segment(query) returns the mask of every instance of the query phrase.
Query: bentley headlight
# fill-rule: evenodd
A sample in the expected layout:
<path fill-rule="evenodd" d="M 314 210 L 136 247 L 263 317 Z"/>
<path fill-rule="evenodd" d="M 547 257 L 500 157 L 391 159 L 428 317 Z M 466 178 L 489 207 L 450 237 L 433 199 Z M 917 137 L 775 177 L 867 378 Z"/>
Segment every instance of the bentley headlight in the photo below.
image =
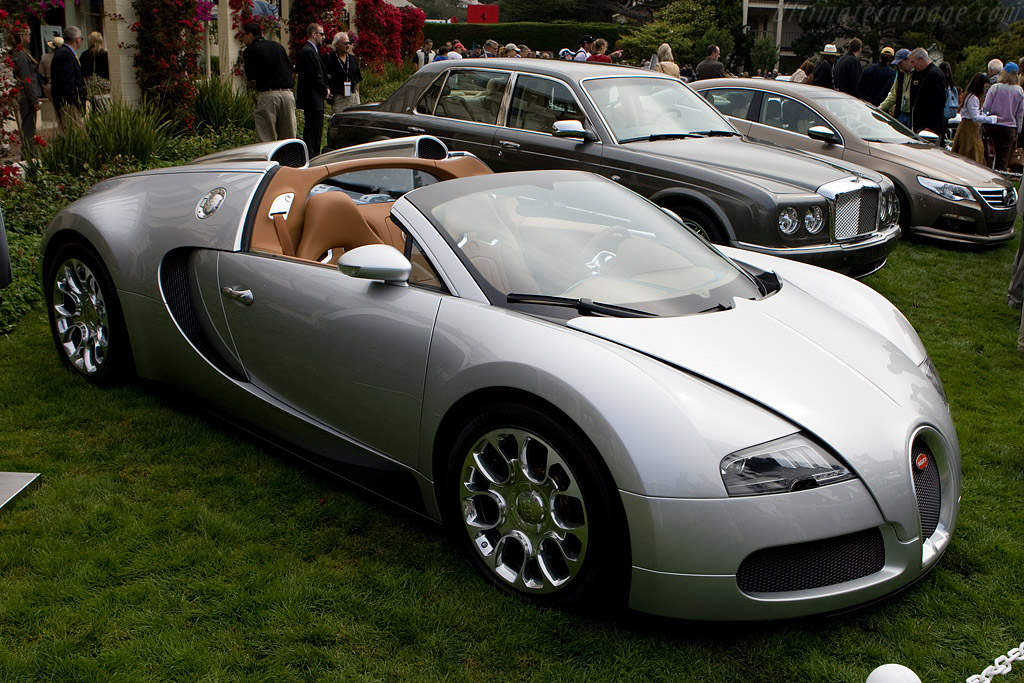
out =
<path fill-rule="evenodd" d="M 810 207 L 806 212 L 804 216 L 804 225 L 808 232 L 812 234 L 816 234 L 820 232 L 825 224 L 823 211 L 820 206 L 815 205 Z"/>
<path fill-rule="evenodd" d="M 795 434 L 731 454 L 721 460 L 720 470 L 723 481 L 730 496 L 746 496 L 799 491 L 853 479 L 855 475 L 833 456 L 801 434 Z"/>
<path fill-rule="evenodd" d="M 936 180 L 918 175 L 918 181 L 922 186 L 947 199 L 954 201 L 975 201 L 974 197 L 968 187 L 943 181 Z"/>
<path fill-rule="evenodd" d="M 787 235 L 791 235 L 795 233 L 799 226 L 799 218 L 796 209 L 791 207 L 787 207 L 780 212 L 778 222 L 780 231 Z"/>

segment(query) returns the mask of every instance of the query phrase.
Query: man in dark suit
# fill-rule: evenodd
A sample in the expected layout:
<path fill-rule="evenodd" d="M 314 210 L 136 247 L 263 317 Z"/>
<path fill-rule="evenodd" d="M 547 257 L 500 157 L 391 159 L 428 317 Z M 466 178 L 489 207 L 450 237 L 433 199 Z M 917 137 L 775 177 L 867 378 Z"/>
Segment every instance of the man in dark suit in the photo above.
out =
<path fill-rule="evenodd" d="M 919 47 L 910 53 L 909 59 L 914 71 L 911 77 L 910 90 L 911 126 L 915 133 L 928 130 L 939 136 L 940 145 L 946 130 L 947 120 L 943 114 L 946 96 L 945 87 L 945 78 L 941 71 L 932 61 L 927 51 Z"/>
<path fill-rule="evenodd" d="M 303 132 L 303 139 L 307 146 L 310 157 L 320 154 L 325 104 L 325 100 L 329 93 L 319 51 L 319 47 L 325 38 L 322 26 L 314 23 L 307 27 L 307 41 L 298 52 L 297 65 L 297 87 L 296 106 L 303 110 L 305 122 Z"/>
<path fill-rule="evenodd" d="M 68 26 L 63 31 L 64 44 L 54 52 L 50 68 L 51 94 L 59 125 L 62 131 L 71 122 L 82 123 L 87 97 L 85 82 L 77 55 L 77 50 L 81 47 L 83 40 L 81 30 L 75 26 Z"/>

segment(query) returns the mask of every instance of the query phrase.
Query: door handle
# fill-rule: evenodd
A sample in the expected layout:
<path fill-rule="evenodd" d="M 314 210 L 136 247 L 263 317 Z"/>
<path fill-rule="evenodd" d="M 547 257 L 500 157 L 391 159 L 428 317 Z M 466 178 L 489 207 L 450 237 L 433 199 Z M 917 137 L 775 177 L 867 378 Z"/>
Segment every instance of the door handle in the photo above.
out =
<path fill-rule="evenodd" d="M 251 290 L 245 289 L 237 289 L 226 286 L 222 288 L 222 294 L 228 298 L 235 300 L 247 306 L 251 305 L 254 300 Z"/>
<path fill-rule="evenodd" d="M 409 132 L 421 134 L 421 133 L 425 133 L 425 129 L 423 128 L 412 126 L 408 126 L 407 129 Z"/>
<path fill-rule="evenodd" d="M 508 149 L 520 149 L 520 144 L 509 141 L 499 141 L 498 144 L 502 147 Z"/>

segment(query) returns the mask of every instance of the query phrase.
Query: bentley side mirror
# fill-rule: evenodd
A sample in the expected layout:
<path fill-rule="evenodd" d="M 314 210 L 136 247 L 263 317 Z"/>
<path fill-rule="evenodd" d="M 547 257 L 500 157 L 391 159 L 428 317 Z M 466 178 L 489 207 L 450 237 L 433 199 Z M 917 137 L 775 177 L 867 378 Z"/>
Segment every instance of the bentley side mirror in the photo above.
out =
<path fill-rule="evenodd" d="M 827 143 L 828 144 L 839 144 L 841 140 L 838 134 L 830 128 L 822 125 L 812 126 L 807 132 L 808 137 L 814 140 Z"/>
<path fill-rule="evenodd" d="M 580 121 L 570 119 L 556 121 L 553 125 L 554 131 L 553 133 L 555 137 L 577 138 L 586 142 L 594 142 L 598 139 L 595 134 L 585 129 Z"/>
<path fill-rule="evenodd" d="M 343 274 L 356 278 L 374 280 L 383 280 L 388 284 L 407 286 L 412 268 L 410 261 L 396 249 L 387 245 L 378 244 L 359 247 L 345 252 L 338 261 L 338 268 Z"/>
<path fill-rule="evenodd" d="M 923 141 L 929 144 L 936 145 L 939 143 L 940 138 L 935 132 L 925 130 L 918 133 L 918 137 Z"/>

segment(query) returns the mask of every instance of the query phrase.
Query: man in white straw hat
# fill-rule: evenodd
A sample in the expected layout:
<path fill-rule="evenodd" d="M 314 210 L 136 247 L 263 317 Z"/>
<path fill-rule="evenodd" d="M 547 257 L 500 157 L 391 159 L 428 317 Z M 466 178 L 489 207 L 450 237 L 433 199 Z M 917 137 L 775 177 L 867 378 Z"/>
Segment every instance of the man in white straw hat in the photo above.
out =
<path fill-rule="evenodd" d="M 839 54 L 837 47 L 833 44 L 827 44 L 820 53 L 821 58 L 814 70 L 812 80 L 813 84 L 830 89 L 834 89 L 833 76 L 833 65 Z"/>

